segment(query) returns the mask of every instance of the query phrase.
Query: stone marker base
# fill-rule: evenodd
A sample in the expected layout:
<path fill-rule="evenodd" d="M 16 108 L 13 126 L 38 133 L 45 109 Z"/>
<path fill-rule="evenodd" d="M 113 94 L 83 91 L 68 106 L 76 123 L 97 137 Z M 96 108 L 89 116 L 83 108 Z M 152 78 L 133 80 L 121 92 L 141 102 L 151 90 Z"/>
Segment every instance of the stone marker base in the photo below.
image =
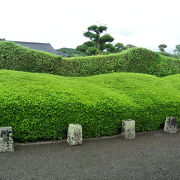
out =
<path fill-rule="evenodd" d="M 125 137 L 125 139 L 135 139 L 135 121 L 130 119 L 128 120 L 123 120 L 122 123 L 122 133 Z"/>
<path fill-rule="evenodd" d="M 14 152 L 14 147 L 12 135 L 12 128 L 10 127 L 0 127 L 0 152 Z"/>
<path fill-rule="evenodd" d="M 69 145 L 75 145 L 82 144 L 82 126 L 79 124 L 69 124 L 68 130 L 67 141 Z"/>
<path fill-rule="evenodd" d="M 170 133 L 176 133 L 177 131 L 177 119 L 174 117 L 166 117 L 164 128 L 164 131 Z"/>

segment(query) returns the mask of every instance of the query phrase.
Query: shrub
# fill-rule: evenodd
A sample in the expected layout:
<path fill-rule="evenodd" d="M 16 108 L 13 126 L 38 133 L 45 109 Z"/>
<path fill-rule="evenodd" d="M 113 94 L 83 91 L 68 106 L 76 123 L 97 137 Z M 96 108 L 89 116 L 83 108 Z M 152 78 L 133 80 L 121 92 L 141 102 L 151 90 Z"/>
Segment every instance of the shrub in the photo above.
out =
<path fill-rule="evenodd" d="M 163 56 L 159 55 L 159 54 L 143 48 L 132 48 L 117 54 L 105 55 L 94 56 L 88 57 L 64 58 L 62 62 L 62 64 L 58 70 L 60 75 L 71 76 L 85 76 L 115 72 L 130 72 L 143 73 L 155 75 L 160 76 L 164 76 L 172 74 L 180 73 L 180 60 L 174 58 L 170 58 Z"/>
<path fill-rule="evenodd" d="M 160 76 L 164 76 L 173 74 L 180 73 L 180 60 L 175 58 L 167 57 L 159 55 L 159 54 L 143 48 L 132 48 L 117 54 L 103 55 L 83 57 L 66 58 L 62 58 L 57 56 L 42 52 L 28 49 L 15 44 L 10 42 L 0 42 L 0 69 L 8 69 L 25 71 L 34 72 L 42 72 L 60 75 L 65 76 L 86 76 L 100 74 L 116 72 L 130 72 L 143 73 L 155 75 Z"/>
<path fill-rule="evenodd" d="M 136 122 L 136 131 L 155 130 L 159 128 L 164 122 L 166 116 L 174 116 L 180 118 L 180 90 L 177 83 L 180 82 L 180 75 L 175 75 L 162 78 L 150 75 L 131 73 L 115 73 L 85 77 L 64 77 L 53 75 L 22 72 L 4 70 L 0 70 L 0 126 L 12 126 L 15 140 L 24 141 L 30 141 L 56 139 L 62 139 L 66 138 L 66 134 L 69 123 L 80 123 L 83 127 L 83 137 L 98 137 L 106 135 L 112 135 L 117 134 L 121 126 L 122 119 L 134 119 Z"/>
<path fill-rule="evenodd" d="M 0 42 L 0 69 L 4 69 L 17 70 L 32 72 L 40 72 L 57 74 L 56 67 L 59 66 L 61 59 L 61 57 L 48 53 L 43 52 L 41 51 L 33 50 L 23 47 L 12 42 Z"/>

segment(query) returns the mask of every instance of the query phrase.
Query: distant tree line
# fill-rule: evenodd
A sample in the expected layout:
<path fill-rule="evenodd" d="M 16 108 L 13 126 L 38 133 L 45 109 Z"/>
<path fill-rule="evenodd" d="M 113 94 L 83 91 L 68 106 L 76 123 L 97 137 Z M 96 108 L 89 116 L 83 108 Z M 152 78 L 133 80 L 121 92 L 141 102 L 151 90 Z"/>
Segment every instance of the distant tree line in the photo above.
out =
<path fill-rule="evenodd" d="M 176 45 L 176 47 L 174 51 L 175 57 L 179 58 L 180 60 L 180 44 L 178 45 Z"/>
<path fill-rule="evenodd" d="M 111 35 L 106 33 L 107 27 L 102 25 L 98 26 L 99 25 L 92 25 L 88 27 L 86 32 L 84 32 L 84 36 L 89 39 L 89 40 L 78 46 L 75 49 L 71 48 L 62 48 L 57 50 L 60 52 L 65 53 L 69 55 L 69 57 L 85 56 L 89 56 L 98 54 L 102 54 L 117 53 L 130 48 L 134 48 L 137 47 L 131 44 L 124 45 L 124 44 L 119 42 L 114 45 L 111 43 L 115 40 L 114 39 Z M 160 52 L 158 53 L 165 56 L 175 57 L 176 58 L 180 58 L 180 44 L 176 46 L 175 51 L 174 49 L 174 54 L 168 53 L 164 50 L 168 47 L 167 46 L 166 44 L 160 44 L 158 47 Z"/>
<path fill-rule="evenodd" d="M 72 48 L 61 48 L 56 50 L 62 53 L 64 53 L 68 55 L 68 57 L 73 57 L 84 56 L 88 56 L 86 54 L 82 52 Z"/>
<path fill-rule="evenodd" d="M 165 48 L 167 48 L 167 45 L 165 44 L 160 44 L 158 47 L 160 51 L 159 53 L 162 55 L 167 56 L 174 57 L 180 59 L 180 44 L 178 45 L 176 45 L 174 52 L 174 54 L 168 53 L 165 51 Z"/>

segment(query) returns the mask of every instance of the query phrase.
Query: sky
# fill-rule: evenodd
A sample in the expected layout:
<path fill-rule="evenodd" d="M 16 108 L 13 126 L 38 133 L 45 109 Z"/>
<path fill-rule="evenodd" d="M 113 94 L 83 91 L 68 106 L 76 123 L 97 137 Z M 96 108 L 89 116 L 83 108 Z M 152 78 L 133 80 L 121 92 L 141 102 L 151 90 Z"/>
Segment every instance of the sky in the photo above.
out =
<path fill-rule="evenodd" d="M 144 47 L 158 52 L 158 44 L 165 44 L 169 47 L 165 50 L 172 53 L 175 48 L 175 45 L 180 44 L 180 16 L 179 14 L 180 0 L 0 0 L 0 38 L 4 38 L 7 40 L 33 42 L 38 42 L 51 43 L 54 48 L 57 49 L 65 47 L 73 48 L 89 40 L 83 36 L 83 32 L 86 32 L 88 26 L 95 24 L 98 25 L 103 25 L 108 26 L 107 33 L 114 37 L 114 44 L 120 42 L 124 44 L 132 44 L 138 47 Z"/>

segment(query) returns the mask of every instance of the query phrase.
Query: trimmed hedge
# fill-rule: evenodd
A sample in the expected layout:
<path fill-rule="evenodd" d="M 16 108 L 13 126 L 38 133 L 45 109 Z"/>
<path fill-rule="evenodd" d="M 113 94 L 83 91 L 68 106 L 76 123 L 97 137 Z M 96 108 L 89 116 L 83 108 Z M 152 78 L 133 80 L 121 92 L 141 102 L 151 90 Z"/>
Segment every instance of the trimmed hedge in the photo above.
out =
<path fill-rule="evenodd" d="M 117 54 L 106 55 L 96 56 L 84 57 L 68 58 L 64 58 L 62 62 L 62 64 L 58 70 L 60 75 L 71 76 L 86 76 L 100 74 L 116 72 L 128 72 L 143 73 L 155 75 L 160 76 L 165 76 L 180 73 L 180 61 L 179 59 L 162 56 L 157 53 L 151 51 L 144 48 L 132 48 Z"/>
<path fill-rule="evenodd" d="M 80 57 L 72 58 L 62 58 L 57 56 L 42 52 L 28 49 L 15 44 L 10 42 L 0 42 L 0 69 L 8 69 L 25 71 L 32 72 L 42 72 L 60 75 L 65 76 L 86 76 L 100 74 L 116 72 L 130 72 L 143 73 L 155 75 L 160 76 L 172 75 L 173 74 L 180 73 L 180 60 L 174 58 L 162 56 L 157 53 L 151 51 L 143 48 L 132 48 L 122 52 L 118 54 L 114 54 L 97 56 Z"/>
<path fill-rule="evenodd" d="M 155 130 L 159 128 L 164 122 L 166 116 L 174 116 L 180 118 L 180 88 L 179 90 L 180 75 L 174 75 L 163 78 L 145 74 L 127 73 L 115 73 L 85 77 L 64 77 L 53 75 L 22 72 L 4 70 L 0 70 L 0 126 L 12 126 L 15 140 L 22 141 L 50 140 L 55 139 L 66 139 L 68 124 L 73 123 L 80 123 L 83 127 L 83 137 L 98 137 L 106 135 L 113 135 L 118 133 L 123 119 L 134 119 L 136 122 L 136 131 Z"/>
<path fill-rule="evenodd" d="M 18 70 L 22 71 L 33 72 L 48 73 L 57 74 L 56 67 L 58 67 L 60 63 L 61 59 L 61 57 L 59 56 L 44 52 L 35 50 L 32 50 L 28 48 L 23 47 L 12 42 L 7 42 L 2 41 L 1 43 L 0 41 L 0 69 Z"/>

